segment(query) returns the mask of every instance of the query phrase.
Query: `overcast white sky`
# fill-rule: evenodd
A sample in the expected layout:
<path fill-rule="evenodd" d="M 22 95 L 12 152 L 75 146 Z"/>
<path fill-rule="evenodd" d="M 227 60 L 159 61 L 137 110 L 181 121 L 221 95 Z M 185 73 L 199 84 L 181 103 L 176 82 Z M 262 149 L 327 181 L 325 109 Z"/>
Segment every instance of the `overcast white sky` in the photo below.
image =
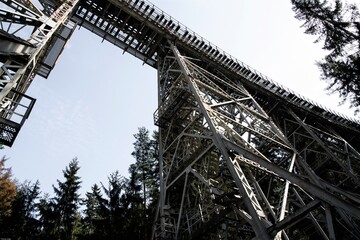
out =
<path fill-rule="evenodd" d="M 6 147 L 1 153 L 9 158 L 7 166 L 12 167 L 13 175 L 21 182 L 25 180 L 40 181 L 42 191 L 52 194 L 52 185 L 56 183 L 56 179 L 63 180 L 62 171 L 74 157 L 78 157 L 81 168 L 79 172 L 83 182 L 82 193 L 87 192 L 94 183 L 106 182 L 108 175 L 118 169 L 122 175 L 127 176 L 127 168 L 135 160 L 131 157 L 133 137 L 139 127 L 144 126 L 151 130 L 155 129 L 153 122 L 153 113 L 157 107 L 156 70 L 144 65 L 137 59 L 108 43 L 101 43 L 101 39 L 84 29 L 76 30 L 53 72 L 47 80 L 40 78 L 35 79 L 27 94 L 37 99 L 34 109 L 11 149 Z M 293 17 L 290 0 L 277 1 L 261 0 L 186 0 L 152 0 L 154 4 L 202 36 L 240 60 L 287 87 L 326 106 L 348 115 L 352 115 L 353 110 L 348 110 L 346 106 L 338 107 L 338 100 L 335 95 L 329 96 L 324 92 L 325 84 L 319 80 L 319 72 L 314 62 L 321 59 L 323 55 L 320 44 L 313 44 L 315 38 L 304 34 L 300 27 L 301 23 Z"/>

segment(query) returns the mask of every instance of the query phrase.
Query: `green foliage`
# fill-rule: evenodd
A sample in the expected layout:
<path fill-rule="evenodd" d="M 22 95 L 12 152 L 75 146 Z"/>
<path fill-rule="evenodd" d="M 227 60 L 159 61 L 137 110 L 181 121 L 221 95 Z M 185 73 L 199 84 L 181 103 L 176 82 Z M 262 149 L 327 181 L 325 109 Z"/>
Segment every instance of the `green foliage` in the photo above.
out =
<path fill-rule="evenodd" d="M 139 223 L 143 230 L 143 239 L 147 239 L 151 232 L 151 228 L 153 219 L 152 218 L 155 214 L 155 210 L 159 192 L 159 180 L 158 157 L 158 137 L 156 131 L 154 134 L 152 139 L 150 139 L 149 132 L 145 127 L 140 127 L 138 133 L 134 135 L 136 141 L 133 143 L 134 147 L 132 154 L 137 161 L 129 167 L 129 172 L 131 176 L 130 180 L 134 186 L 134 190 L 142 189 L 139 191 L 142 195 L 142 211 L 141 216 L 143 221 Z"/>
<path fill-rule="evenodd" d="M 58 234 L 57 221 L 59 217 L 55 210 L 55 203 L 46 193 L 46 195 L 41 198 L 40 198 L 38 206 L 39 214 L 39 222 L 42 230 L 40 234 L 39 239 L 56 239 Z"/>
<path fill-rule="evenodd" d="M 145 127 L 140 127 L 138 133 L 134 135 L 136 140 L 133 144 L 134 146 L 134 150 L 132 154 L 136 160 L 135 164 L 131 165 L 129 169 L 130 174 L 136 179 L 133 180 L 142 185 L 141 193 L 142 191 L 144 202 L 144 208 L 146 208 L 149 203 L 155 200 L 158 194 L 159 182 L 158 155 L 158 146 L 157 133 L 155 132 L 151 140 L 149 136 L 149 132 Z"/>
<path fill-rule="evenodd" d="M 107 234 L 110 239 L 118 239 L 122 236 L 123 232 L 124 218 L 124 209 L 122 205 L 121 198 L 125 191 L 125 179 L 116 171 L 110 175 L 108 179 L 108 187 L 102 186 L 104 192 L 107 197 L 104 205 L 105 215 L 107 222 L 108 230 Z"/>
<path fill-rule="evenodd" d="M 16 198 L 13 204 L 11 220 L 12 224 L 11 224 L 15 230 L 13 235 L 18 235 L 20 239 L 34 239 L 38 235 L 40 230 L 39 225 L 37 218 L 37 201 L 39 197 L 40 193 L 40 185 L 38 181 L 33 184 L 30 182 L 26 182 L 18 186 Z"/>
<path fill-rule="evenodd" d="M 125 210 L 124 219 L 125 217 L 124 239 L 146 239 L 144 236 L 144 218 L 143 220 L 144 211 L 143 204 L 144 200 L 141 193 L 141 185 L 134 179 L 136 179 L 135 175 L 136 169 L 135 165 L 131 165 L 129 169 L 130 173 L 130 178 L 126 180 L 126 185 L 125 193 L 122 198 L 122 202 Z"/>
<path fill-rule="evenodd" d="M 332 92 L 337 92 L 343 101 L 349 100 L 351 106 L 356 108 L 355 112 L 359 112 L 360 100 L 360 16 L 358 8 L 355 4 L 345 4 L 339 0 L 328 1 L 326 0 L 292 0 L 293 8 L 296 14 L 296 18 L 304 22 L 305 33 L 318 36 L 317 42 L 324 42 L 323 49 L 327 51 L 328 53 L 323 60 L 317 63 L 322 73 L 322 79 L 328 82 L 328 89 Z"/>
<path fill-rule="evenodd" d="M 103 239 L 105 235 L 105 228 L 106 224 L 104 223 L 107 218 L 106 200 L 102 198 L 101 190 L 97 184 L 94 184 L 91 189 L 91 192 L 87 192 L 85 200 L 83 202 L 84 207 L 85 205 L 85 209 L 83 212 L 82 227 L 81 231 L 82 239 Z"/>
<path fill-rule="evenodd" d="M 0 225 L 0 236 L 7 236 L 13 239 L 36 239 L 40 232 L 40 226 L 39 222 L 37 218 L 37 201 L 39 197 L 40 192 L 39 181 L 34 184 L 30 182 L 25 182 L 18 185 L 16 189 L 16 196 L 12 204 L 11 213 L 12 214 L 2 219 L 4 220 Z"/>
<path fill-rule="evenodd" d="M 70 240 L 74 239 L 74 231 L 76 227 L 77 211 L 79 207 L 80 200 L 80 196 L 78 192 L 80 188 L 81 181 L 79 176 L 77 176 L 77 173 L 80 168 L 78 165 L 78 161 L 76 158 L 71 161 L 69 165 L 63 172 L 65 180 L 63 183 L 58 180 L 58 187 L 53 186 L 55 194 L 53 201 L 54 207 L 54 211 L 56 218 L 56 232 L 57 238 L 64 240 Z"/>
<path fill-rule="evenodd" d="M 80 169 L 78 159 L 74 158 L 63 171 L 64 181 L 57 180 L 57 186 L 53 186 L 54 192 L 54 198 L 46 194 L 40 197 L 40 186 L 38 181 L 34 184 L 27 182 L 14 187 L 14 195 L 3 191 L 5 198 L 13 197 L 9 205 L 8 214 L 0 216 L 0 238 L 7 237 L 14 239 L 50 239 L 73 240 L 92 239 L 101 240 L 130 239 L 139 240 L 150 239 L 159 191 L 158 152 L 157 132 L 150 138 L 149 131 L 144 128 L 139 128 L 139 133 L 135 134 L 134 150 L 132 154 L 136 161 L 129 168 L 130 175 L 128 179 L 120 175 L 118 171 L 111 173 L 106 184 L 101 183 L 101 186 L 94 184 L 89 192 L 85 193 L 85 198 L 81 199 L 79 193 L 81 182 L 78 173 Z M 10 169 L 5 169 L 2 164 L 1 172 L 3 179 L 9 180 L 11 175 Z M 79 210 L 82 204 L 83 210 Z"/>

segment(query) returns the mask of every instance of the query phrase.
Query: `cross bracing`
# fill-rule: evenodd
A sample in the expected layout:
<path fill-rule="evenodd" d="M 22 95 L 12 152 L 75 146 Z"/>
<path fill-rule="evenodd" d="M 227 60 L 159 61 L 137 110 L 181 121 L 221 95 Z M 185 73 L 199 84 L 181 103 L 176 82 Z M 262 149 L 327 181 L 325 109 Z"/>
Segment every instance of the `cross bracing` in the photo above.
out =
<path fill-rule="evenodd" d="M 336 113 L 283 87 L 220 49 L 147 1 L 95 0 L 59 1 L 43 0 L 44 11 L 40 11 L 29 1 L 16 1 L 2 0 L 0 9 L 1 25 L 0 59 L 2 66 L 2 142 L 10 146 L 31 109 L 35 99 L 24 95 L 35 74 L 48 77 L 64 45 L 69 38 L 76 24 L 89 30 L 140 59 L 158 70 L 159 106 L 154 115 L 154 120 L 160 131 L 160 159 L 161 195 L 153 235 L 153 239 L 281 239 L 306 238 L 341 239 L 345 232 L 350 239 L 356 239 L 360 236 L 359 221 L 360 212 L 359 185 L 359 122 Z M 13 125 L 15 116 L 22 121 L 14 126 L 16 134 L 9 130 Z"/>
<path fill-rule="evenodd" d="M 0 107 L 1 121 L 0 125 L 1 133 L 0 137 L 1 143 L 10 146 L 12 145 L 21 127 L 31 111 L 35 99 L 25 95 L 27 89 L 36 75 L 47 77 L 52 69 L 67 40 L 71 35 L 75 25 L 69 21 L 69 17 L 78 0 L 70 0 L 63 3 L 48 16 L 45 15 L 34 6 L 31 1 L 21 1 L 3 0 L 1 3 L 0 15 L 1 13 L 0 32 L 1 42 L 0 61 L 1 65 L 0 74 L 0 81 L 1 85 L 0 96 Z"/>
<path fill-rule="evenodd" d="M 262 239 L 282 238 L 287 239 L 294 238 L 299 230 L 306 236 L 330 239 L 336 235 L 329 230 L 329 226 L 334 224 L 331 219 L 336 215 L 337 225 L 346 222 L 352 225 L 353 232 L 358 231 L 358 210 L 358 178 L 358 171 L 350 168 L 351 162 L 356 165 L 359 160 L 358 152 L 354 149 L 352 153 L 341 150 L 348 148 L 346 141 L 331 133 L 323 127 L 310 126 L 293 111 L 285 106 L 275 108 L 287 112 L 279 115 L 284 124 L 280 124 L 268 114 L 245 87 L 240 83 L 226 77 L 213 74 L 201 67 L 201 60 L 185 57 L 174 44 L 170 43 L 168 51 L 159 61 L 159 95 L 160 103 L 155 119 L 160 129 L 163 182 L 158 227 L 155 231 L 155 238 L 173 239 L 194 238 L 247 239 L 255 237 Z M 338 210 L 325 210 L 330 206 Z M 322 163 L 328 166 L 321 168 Z M 249 229 L 245 232 L 238 229 Z"/>

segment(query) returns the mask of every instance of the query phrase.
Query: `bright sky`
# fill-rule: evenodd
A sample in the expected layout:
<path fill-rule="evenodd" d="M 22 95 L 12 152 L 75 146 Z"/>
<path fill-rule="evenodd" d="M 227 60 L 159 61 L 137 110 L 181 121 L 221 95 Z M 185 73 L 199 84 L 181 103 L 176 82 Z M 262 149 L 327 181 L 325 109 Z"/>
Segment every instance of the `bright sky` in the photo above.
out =
<path fill-rule="evenodd" d="M 25 180 L 40 181 L 42 192 L 53 194 L 52 185 L 56 183 L 56 179 L 63 180 L 62 171 L 74 157 L 78 157 L 81 167 L 79 174 L 82 179 L 82 194 L 90 190 L 91 185 L 101 182 L 106 183 L 109 175 L 117 169 L 124 176 L 128 175 L 127 168 L 135 160 L 131 157 L 133 137 L 139 127 L 144 126 L 152 131 L 157 128 L 153 125 L 153 113 L 157 107 L 156 71 L 120 49 L 106 42 L 101 43 L 101 39 L 84 29 L 76 30 L 59 60 L 55 69 L 47 80 L 38 77 L 32 84 L 27 94 L 37 99 L 35 106 L 12 148 L 5 147 L 1 153 L 9 158 L 7 166 L 12 168 L 13 174 L 21 183 Z M 324 92 L 325 83 L 319 81 L 319 72 L 314 62 L 322 57 L 321 44 L 313 44 L 315 38 L 304 34 L 300 27 L 301 23 L 293 17 L 290 1 L 245 0 L 197 0 L 152 0 L 154 4 L 202 36 L 240 60 L 280 83 L 313 100 L 350 116 L 353 111 L 343 107 L 337 107 L 339 101 L 335 95 L 329 96 Z"/>

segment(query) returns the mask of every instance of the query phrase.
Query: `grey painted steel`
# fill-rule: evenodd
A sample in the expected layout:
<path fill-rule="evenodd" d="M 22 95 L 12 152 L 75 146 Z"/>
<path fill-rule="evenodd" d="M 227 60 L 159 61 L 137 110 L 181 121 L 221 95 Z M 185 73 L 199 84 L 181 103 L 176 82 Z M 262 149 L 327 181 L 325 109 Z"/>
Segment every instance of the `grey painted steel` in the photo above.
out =
<path fill-rule="evenodd" d="M 8 146 L 12 145 L 25 120 L 30 112 L 34 101 L 27 109 L 26 114 L 22 117 L 21 124 L 16 123 L 16 114 L 26 99 L 25 94 L 36 74 L 47 77 L 53 67 L 67 40 L 62 40 L 58 37 L 65 33 L 65 26 L 78 0 L 69 0 L 65 1 L 48 17 L 40 12 L 30 1 L 12 1 L 2 0 L 0 3 L 0 37 L 1 41 L 0 46 L 0 116 L 2 120 L 0 135 L 8 137 L 0 137 L 0 143 Z M 27 39 L 22 39 L 24 33 L 30 33 Z M 68 30 L 67 39 L 72 34 Z M 62 47 L 58 44 L 62 41 Z M 13 129 L 12 133 L 7 129 Z"/>
<path fill-rule="evenodd" d="M 267 235 L 261 230 L 266 228 L 273 237 L 286 239 L 288 233 L 294 238 L 294 226 L 300 222 L 307 222 L 308 228 L 313 229 L 317 236 L 327 239 L 334 237 L 329 230 L 329 238 L 323 230 L 322 216 L 327 215 L 322 202 L 335 208 L 340 221 L 344 221 L 350 223 L 360 215 L 360 209 L 351 202 L 359 199 L 349 192 L 334 188 L 330 190 L 324 189 L 325 184 L 306 162 L 303 155 L 303 150 L 296 149 L 291 140 L 286 138 L 286 134 L 281 132 L 241 84 L 231 84 L 232 80 L 219 78 L 196 65 L 199 61 L 192 62 L 180 53 L 175 46 L 169 44 L 170 49 L 159 67 L 159 93 L 160 105 L 155 115 L 156 122 L 160 127 L 161 135 L 175 140 L 168 142 L 162 138 L 163 149 L 167 149 L 162 156 L 162 163 L 165 169 L 161 175 L 172 179 L 168 184 L 166 180 L 161 197 L 165 205 L 159 207 L 164 209 L 163 228 L 159 226 L 155 232 L 154 239 L 198 237 L 197 231 L 204 235 L 203 229 L 206 228 L 206 222 L 211 222 L 220 217 L 221 207 L 217 201 L 213 201 L 212 209 L 218 209 L 218 216 L 209 215 L 205 219 L 201 209 L 208 208 L 209 204 L 199 204 L 198 209 L 181 203 L 181 211 L 173 205 L 175 200 L 170 201 L 171 195 L 176 194 L 176 186 L 188 186 L 189 190 L 192 186 L 183 177 L 188 168 L 192 168 L 202 180 L 200 185 L 207 188 L 209 192 L 217 192 L 217 196 L 223 196 L 224 192 L 221 187 L 209 184 L 219 182 L 219 178 L 209 177 L 209 165 L 222 165 L 224 160 L 235 186 L 239 195 L 237 208 L 229 203 L 227 208 L 231 209 L 230 215 L 234 214 L 246 221 L 236 227 L 241 228 L 251 225 L 253 234 L 261 238 Z M 283 192 L 278 198 L 279 215 L 275 215 L 272 209 L 272 194 L 264 195 L 262 179 L 268 176 L 272 179 L 283 179 L 286 183 L 279 186 Z M 213 158 L 208 162 L 204 153 L 193 148 L 208 136 L 213 144 L 209 146 L 205 152 L 217 152 L 219 158 Z M 172 171 L 174 165 L 179 165 L 177 151 L 183 152 L 187 151 L 199 153 L 191 156 L 189 161 L 182 166 L 182 171 Z M 324 142 L 316 138 L 314 134 L 309 134 L 312 144 L 325 149 L 324 153 L 334 157 Z M 261 144 L 276 149 L 280 155 L 284 156 L 280 162 L 276 156 L 271 157 L 262 149 Z M 187 222 L 188 216 L 183 212 L 191 212 L 200 218 L 196 222 L 204 222 L 202 227 Z M 196 144 L 181 147 L 181 141 L 185 141 L 184 136 L 196 138 Z M 202 130 L 196 130 L 192 122 L 200 119 L 202 125 L 207 126 Z M 180 116 L 198 116 L 195 120 L 188 122 L 188 118 L 179 119 Z M 290 213 L 289 205 L 293 205 L 297 201 L 297 211 Z M 299 120 L 295 113 L 288 109 L 289 117 Z M 174 131 L 176 123 L 182 124 L 180 132 Z M 303 128 L 308 131 L 303 122 L 296 122 L 301 126 L 297 130 Z M 223 220 L 223 224 L 231 224 L 224 220 L 230 217 L 224 213 Z M 187 199 L 197 199 L 197 197 L 188 193 Z M 166 155 L 166 151 L 176 153 L 169 158 Z M 290 191 L 297 197 L 292 197 L 290 204 L 289 195 Z M 263 143 L 253 142 L 261 136 Z M 176 226 L 172 224 L 172 218 L 178 219 Z M 332 223 L 328 222 L 327 228 L 333 228 Z M 204 190 L 198 192 L 199 196 L 204 194 Z M 350 158 L 356 158 L 357 151 Z M 252 177 L 252 172 L 256 173 L 257 177 Z M 179 219 L 184 219 L 182 227 Z M 263 220 L 256 223 L 257 218 Z M 191 96 L 185 93 L 191 91 Z M 348 215 L 342 214 L 344 210 Z M 315 209 L 317 214 L 312 214 Z M 230 233 L 227 237 L 234 236 Z M 179 234 L 183 229 L 183 235 Z M 185 95 L 189 97 L 180 98 Z M 200 171 L 207 169 L 204 173 Z M 264 203 L 261 207 L 260 201 Z M 251 236 L 241 236 L 246 238 Z M 198 163 L 197 167 L 194 162 Z"/>
<path fill-rule="evenodd" d="M 167 40 L 174 41 L 180 46 L 200 56 L 205 60 L 210 62 L 244 79 L 248 84 L 262 88 L 277 97 L 281 98 L 285 101 L 321 117 L 330 118 L 340 124 L 352 125 L 356 127 L 360 124 L 359 120 L 350 118 L 325 107 L 283 86 L 237 59 L 226 52 L 203 37 L 197 34 L 189 28 L 148 1 L 144 0 L 110 0 L 106 1 L 94 0 L 82 1 L 73 17 L 81 25 L 110 42 L 122 48 L 151 66 L 156 67 L 157 59 L 156 48 Z M 136 26 L 130 24 L 125 27 L 129 20 L 136 20 Z M 144 27 L 152 33 L 147 35 L 142 30 Z M 143 32 L 145 35 L 138 34 Z M 121 17 L 123 13 L 124 18 Z"/>
<path fill-rule="evenodd" d="M 160 146 L 160 195 L 152 239 L 291 239 L 304 237 L 334 239 L 351 230 L 352 238 L 360 239 L 360 183 L 358 179 L 360 172 L 360 122 L 338 114 L 282 86 L 233 57 L 194 32 L 149 2 L 141 0 L 94 0 L 66 1 L 39 0 L 46 7 L 42 13 L 28 1 L 16 1 L 0 0 L 10 8 L 0 8 L 1 29 L 0 34 L 0 59 L 1 63 L 2 101 L 0 131 L 14 126 L 6 120 L 17 114 L 16 109 L 25 105 L 19 100 L 30 99 L 27 107 L 30 111 L 34 102 L 24 94 L 35 74 L 47 77 L 54 66 L 54 61 L 61 53 L 61 47 L 57 49 L 50 48 L 49 41 L 58 42 L 59 46 L 70 38 L 73 27 L 63 28 L 68 16 L 79 25 L 128 52 L 158 70 L 158 96 L 159 106 L 154 115 L 154 123 L 159 126 Z M 24 39 L 18 34 L 25 28 L 35 29 L 36 36 L 32 40 Z M 37 30 L 45 27 L 52 29 L 43 36 L 43 40 L 35 40 L 42 34 Z M 59 17 L 55 12 L 62 12 L 61 17 L 54 21 L 53 17 Z M 22 27 L 13 29 L 16 24 Z"/>

